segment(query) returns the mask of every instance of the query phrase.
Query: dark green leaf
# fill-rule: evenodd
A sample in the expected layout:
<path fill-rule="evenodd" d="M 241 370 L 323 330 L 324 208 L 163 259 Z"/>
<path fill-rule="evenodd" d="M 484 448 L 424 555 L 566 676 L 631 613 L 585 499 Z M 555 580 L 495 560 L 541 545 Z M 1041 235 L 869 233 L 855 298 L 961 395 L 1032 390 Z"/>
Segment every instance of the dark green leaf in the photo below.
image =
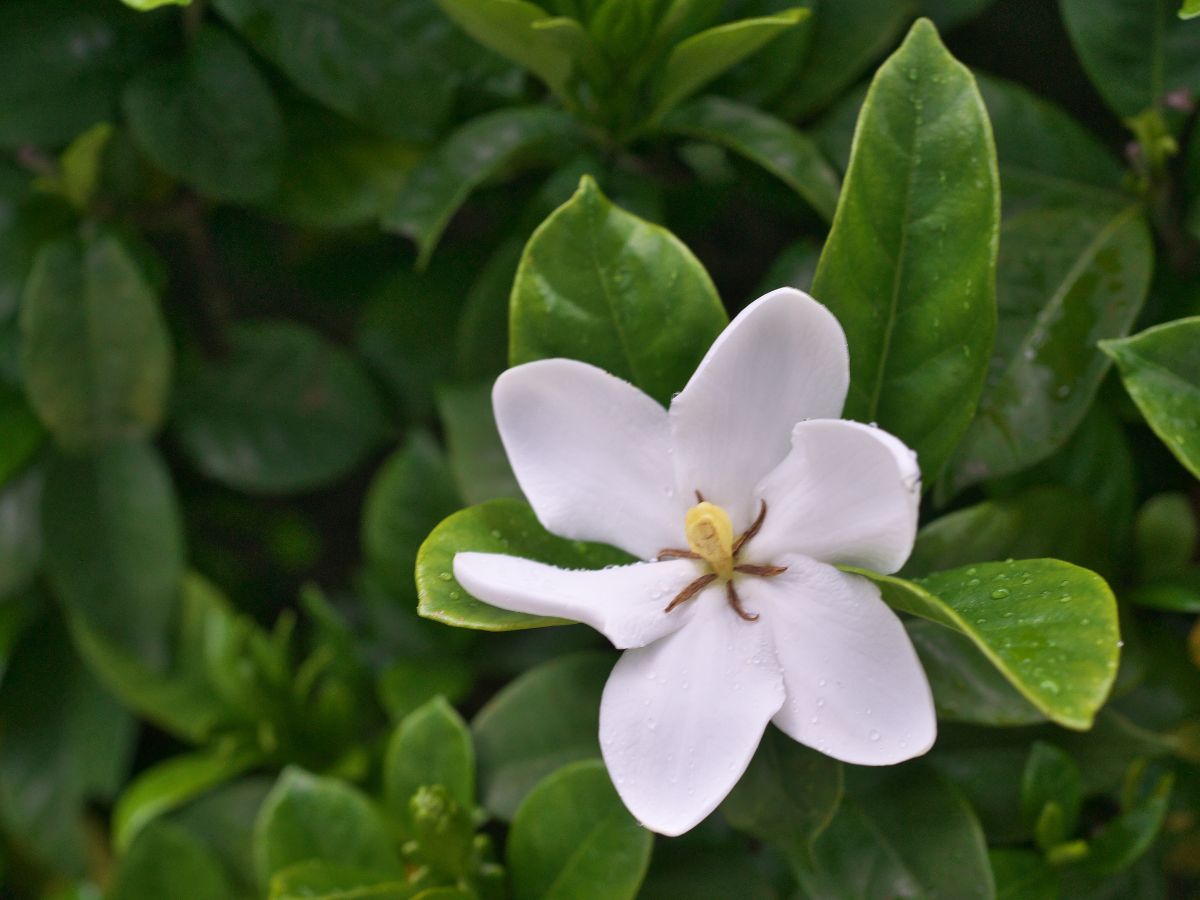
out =
<path fill-rule="evenodd" d="M 969 71 L 949 55 L 929 21 L 917 21 L 902 47 L 879 69 L 860 115 L 851 163 L 839 201 L 838 210 L 814 280 L 813 294 L 839 317 L 850 346 L 851 380 L 845 416 L 877 423 L 916 449 L 927 483 L 935 477 L 969 423 L 983 385 L 995 326 L 994 280 L 999 209 L 995 153 L 986 113 Z"/>
<path fill-rule="evenodd" d="M 36 573 L 42 557 L 41 505 L 43 495 L 44 473 L 40 467 L 32 469 L 0 485 L 0 602 L 7 601 L 27 586 Z"/>
<path fill-rule="evenodd" d="M 1193 567 L 1172 576 L 1141 585 L 1126 593 L 1122 598 L 1139 605 L 1167 611 L 1200 614 L 1200 567 Z"/>
<path fill-rule="evenodd" d="M 1021 799 L 1022 815 L 1027 827 L 1036 828 L 1039 845 L 1043 850 L 1048 850 L 1074 835 L 1078 825 L 1083 796 L 1079 769 L 1072 758 L 1054 745 L 1038 740 L 1033 745 L 1023 775 L 1021 786 Z M 1043 821 L 1046 808 L 1051 805 L 1057 806 L 1056 829 L 1046 833 L 1040 826 Z"/>
<path fill-rule="evenodd" d="M 518 498 L 522 496 L 503 447 L 493 414 L 491 396 L 492 382 L 474 385 L 446 385 L 437 391 L 437 405 L 446 435 L 450 465 L 461 497 L 470 505 L 500 498 Z"/>
<path fill-rule="evenodd" d="M 775 728 L 769 728 L 744 775 L 723 803 L 720 809 L 734 827 L 807 859 L 813 842 L 832 820 L 842 799 L 843 780 L 842 765 L 835 760 L 796 742 Z"/>
<path fill-rule="evenodd" d="M 895 577 L 864 573 L 880 586 L 885 600 L 896 609 L 925 618 L 965 634 L 1022 695 L 1052 720 L 1068 728 L 1087 730 L 1108 694 L 1116 674 L 1120 646 L 1115 601 L 1107 584 L 1092 572 L 1058 560 L 1037 559 L 983 564 L 933 574 L 914 583 Z"/>
<path fill-rule="evenodd" d="M 1190 500 L 1185 494 L 1176 492 L 1153 495 L 1139 509 L 1134 525 L 1134 538 L 1142 578 L 1148 580 L 1181 572 L 1196 556 L 1198 527 Z"/>
<path fill-rule="evenodd" d="M 21 361 L 30 401 L 43 422 L 63 445 L 74 449 L 101 446 L 118 438 L 150 436 L 162 420 L 170 383 L 172 352 L 166 328 L 154 293 L 128 251 L 114 236 L 103 234 L 60 240 L 44 247 L 37 255 L 27 284 L 21 314 Z"/>
<path fill-rule="evenodd" d="M 1200 31 L 1181 22 L 1172 3 L 1161 0 L 1060 0 L 1060 6 L 1069 35 L 1088 75 L 1112 110 L 1122 117 L 1132 117 L 1152 106 L 1160 104 L 1168 92 L 1182 88 L 1200 89 Z"/>
<path fill-rule="evenodd" d="M 56 457 L 47 474 L 42 511 L 46 565 L 51 583 L 71 617 L 81 619 L 102 638 L 152 668 L 161 668 L 167 657 L 169 626 L 177 608 L 184 557 L 182 527 L 169 472 L 153 447 L 139 443 L 118 443 L 90 455 Z"/>
<path fill-rule="evenodd" d="M 599 757 L 598 726 L 601 691 L 614 663 L 610 655 L 589 653 L 562 657 L 540 665 L 510 682 L 476 716 L 471 725 L 478 753 L 482 801 L 488 810 L 503 819 L 511 819 L 526 796 L 541 779 L 568 763 L 583 759 Z"/>
<path fill-rule="evenodd" d="M 570 764 L 541 781 L 526 798 L 514 817 L 507 847 L 507 858 L 515 900 L 633 900 L 648 868 L 653 837 L 626 810 L 611 783 L 603 764 L 597 760 Z"/>
<path fill-rule="evenodd" d="M 349 900 L 406 900 L 414 895 L 406 880 L 396 876 L 386 877 L 378 872 L 328 861 L 300 863 L 289 867 L 273 876 L 270 887 L 270 900 Z"/>
<path fill-rule="evenodd" d="M 363 508 L 362 541 L 367 562 L 397 596 L 406 598 L 415 595 L 414 568 L 418 549 L 433 527 L 461 505 L 449 468 L 439 449 L 427 435 L 419 433 L 413 436 L 380 467 L 367 493 Z"/>
<path fill-rule="evenodd" d="M 809 895 L 844 900 L 882 900 L 899 897 L 952 897 L 956 900 L 990 900 L 995 892 L 983 834 L 977 819 L 954 787 L 927 769 L 918 765 L 882 771 L 878 783 L 861 791 L 852 789 L 831 823 L 815 844 L 812 864 L 797 870 L 801 885 Z"/>
<path fill-rule="evenodd" d="M 510 324 L 510 363 L 516 365 L 541 358 L 564 357 L 586 361 L 632 383 L 665 404 L 674 393 L 682 389 L 709 346 L 726 323 L 726 315 L 707 272 L 687 248 L 669 232 L 619 209 L 605 198 L 590 177 L 584 177 L 576 194 L 537 229 L 526 247 L 513 289 Z"/>
<path fill-rule="evenodd" d="M 255 826 L 254 849 L 257 870 L 262 884 L 266 886 L 276 874 L 295 864 L 308 861 L 320 861 L 375 871 L 385 876 L 399 876 L 402 869 L 383 821 L 367 799 L 358 790 L 335 779 L 318 777 L 296 768 L 287 768 L 261 807 Z"/>
<path fill-rule="evenodd" d="M 1036 852 L 1017 849 L 993 849 L 989 855 L 996 884 L 996 900 L 1060 900 L 1061 894 L 1059 882 L 1054 870 Z"/>
<path fill-rule="evenodd" d="M 218 787 L 170 814 L 169 820 L 185 828 L 203 843 L 222 864 L 236 884 L 239 897 L 247 899 L 259 896 L 252 852 L 252 839 L 254 819 L 271 786 L 271 779 L 259 776 L 242 778 Z"/>
<path fill-rule="evenodd" d="M 947 495 L 979 481 L 1010 474 L 1043 459 L 1063 444 L 1083 419 L 1110 363 L 1094 346 L 1099 340 L 1124 336 L 1138 314 L 1149 287 L 1153 257 L 1151 238 L 1137 206 L 1130 206 L 1119 212 L 1078 206 L 1028 211 L 1007 220 L 1002 231 L 998 286 L 999 321 L 994 356 L 979 411 L 946 469 L 943 487 Z"/>
<path fill-rule="evenodd" d="M 1200 316 L 1155 326 L 1129 338 L 1102 343 L 1101 349 L 1115 360 L 1126 388 L 1149 424 L 1185 467 L 1200 478 Z"/>
<path fill-rule="evenodd" d="M 978 15 L 989 7 L 996 0 L 919 0 L 920 13 L 930 18 L 943 30 L 950 28 Z"/>
<path fill-rule="evenodd" d="M 143 151 L 165 171 L 215 199 L 243 202 L 266 198 L 280 182 L 286 136 L 280 112 L 269 86 L 245 51 L 217 28 L 206 28 L 199 33 L 184 57 L 143 69 L 128 85 L 123 96 L 123 106 L 132 134 Z"/>
<path fill-rule="evenodd" d="M 566 155 L 578 137 L 574 120 L 561 111 L 545 107 L 513 107 L 484 115 L 460 127 L 412 171 L 390 210 L 383 215 L 383 224 L 388 229 L 410 237 L 417 244 L 419 268 L 427 265 L 447 224 L 472 191 L 494 177 L 521 166 Z"/>
<path fill-rule="evenodd" d="M 230 486 L 252 493 L 279 494 L 309 490 L 342 478 L 379 442 L 384 425 L 378 394 L 358 362 L 344 350 L 293 321 L 267 320 L 239 324 L 232 332 L 229 356 L 214 360 L 195 360 L 181 372 L 173 416 L 174 433 L 194 464 L 208 476 Z"/>
<path fill-rule="evenodd" d="M 420 787 L 441 785 L 468 815 L 475 805 L 475 761 L 471 735 L 459 714 L 439 696 L 407 716 L 394 731 L 387 748 L 384 766 L 384 785 L 387 804 L 395 818 L 411 827 L 410 801 Z"/>
<path fill-rule="evenodd" d="M 158 900 L 232 900 L 233 891 L 228 878 L 218 862 L 198 840 L 181 827 L 165 822 L 156 822 L 141 832 L 118 866 L 111 891 L 106 895 L 113 900 L 144 900 L 152 897 Z"/>
<path fill-rule="evenodd" d="M 776 176 L 795 191 L 824 219 L 831 220 L 836 206 L 839 187 L 838 176 L 809 137 L 781 120 L 748 106 L 718 97 L 704 97 L 676 110 L 663 121 L 663 131 L 714 143 L 739 153 Z"/>
<path fill-rule="evenodd" d="M 551 534 L 541 526 L 530 507 L 524 501 L 501 499 L 470 507 L 453 514 L 438 525 L 420 548 L 417 559 L 416 576 L 420 614 L 425 617 L 460 627 L 499 631 L 564 624 L 562 620 L 507 611 L 482 603 L 465 591 L 453 577 L 453 559 L 456 553 L 470 551 L 513 554 L 566 568 L 597 568 L 629 561 L 626 555 L 610 547 L 567 540 Z"/>

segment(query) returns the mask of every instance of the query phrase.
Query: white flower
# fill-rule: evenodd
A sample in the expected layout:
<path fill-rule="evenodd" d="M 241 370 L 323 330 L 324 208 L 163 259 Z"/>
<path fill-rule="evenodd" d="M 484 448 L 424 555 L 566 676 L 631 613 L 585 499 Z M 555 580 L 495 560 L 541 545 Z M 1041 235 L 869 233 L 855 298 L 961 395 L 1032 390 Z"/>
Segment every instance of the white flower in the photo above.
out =
<path fill-rule="evenodd" d="M 838 419 L 849 384 L 848 352 L 843 330 L 829 311 L 800 291 L 781 288 L 750 304 L 718 338 L 668 411 L 633 386 L 590 365 L 562 358 L 516 366 L 498 378 L 493 395 L 497 424 L 517 479 L 543 526 L 561 537 L 612 544 L 646 561 L 598 571 L 570 571 L 507 555 L 467 552 L 455 556 L 454 575 L 477 598 L 504 609 L 576 620 L 595 627 L 624 652 L 606 684 L 600 712 L 601 749 L 617 790 L 632 813 L 651 830 L 673 836 L 694 827 L 722 801 L 748 765 L 769 721 L 796 740 L 835 758 L 861 765 L 889 765 L 922 754 L 934 743 L 936 724 L 930 688 L 903 626 L 868 579 L 836 569 L 840 563 L 890 574 L 906 560 L 914 541 L 920 492 L 916 455 L 896 438 L 874 427 Z"/>

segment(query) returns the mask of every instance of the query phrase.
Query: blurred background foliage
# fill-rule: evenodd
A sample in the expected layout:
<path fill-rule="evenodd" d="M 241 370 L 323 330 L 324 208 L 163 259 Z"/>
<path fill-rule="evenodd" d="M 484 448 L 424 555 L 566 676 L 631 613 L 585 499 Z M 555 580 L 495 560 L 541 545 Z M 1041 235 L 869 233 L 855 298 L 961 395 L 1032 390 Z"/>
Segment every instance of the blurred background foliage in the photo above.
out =
<path fill-rule="evenodd" d="M 0 871 L 5 896 L 164 898 L 291 896 L 463 897 L 1088 896 L 1196 896 L 1200 867 L 1200 571 L 1197 561 L 1199 439 L 1147 427 L 1138 379 L 1163 351 L 1180 364 L 1181 415 L 1195 415 L 1200 351 L 1196 328 L 1120 341 L 1148 327 L 1200 315 L 1200 27 L 1162 0 L 807 0 L 547 0 L 543 8 L 512 0 L 4 0 L 0 38 Z M 534 229 L 590 174 L 614 204 L 670 229 L 701 259 L 731 313 L 769 287 L 809 287 L 834 210 L 867 80 L 919 15 L 933 19 L 952 54 L 975 71 L 995 132 L 1003 200 L 998 287 L 1001 324 L 983 409 L 928 498 L 912 575 L 1005 557 L 1057 556 L 1099 570 L 1118 594 L 1126 645 L 1114 699 L 1086 734 L 1053 726 L 937 626 L 910 629 L 935 683 L 943 734 L 926 763 L 884 773 L 848 770 L 772 736 L 722 813 L 682 839 L 650 841 L 625 815 L 595 758 L 598 694 L 614 654 L 582 627 L 482 635 L 419 619 L 413 561 L 429 530 L 462 506 L 519 495 L 490 417 L 489 383 L 508 364 L 508 301 L 521 252 Z M 608 882 L 572 872 L 567 860 L 589 833 L 565 808 L 598 823 Z M 1033 359 L 1068 378 L 1068 393 L 1047 393 L 1026 370 Z M 1017 422 L 1019 434 L 1003 442 L 987 431 Z M 1068 298 L 1066 325 L 1046 315 Z"/>

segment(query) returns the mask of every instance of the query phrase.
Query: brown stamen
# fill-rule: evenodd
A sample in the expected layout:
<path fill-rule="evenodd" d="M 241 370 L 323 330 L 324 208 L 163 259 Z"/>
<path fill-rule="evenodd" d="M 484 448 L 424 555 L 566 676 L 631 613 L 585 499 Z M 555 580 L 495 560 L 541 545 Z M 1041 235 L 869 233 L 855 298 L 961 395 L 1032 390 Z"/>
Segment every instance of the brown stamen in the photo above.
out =
<path fill-rule="evenodd" d="M 768 565 L 740 564 L 734 567 L 735 572 L 761 577 L 775 577 L 787 571 L 787 567 Z"/>
<path fill-rule="evenodd" d="M 726 587 L 727 599 L 730 605 L 738 616 L 746 621 L 752 622 L 759 620 L 759 614 L 755 613 L 748 613 L 742 608 L 740 599 L 734 587 L 732 582 L 727 582 Z"/>
<path fill-rule="evenodd" d="M 698 503 L 702 503 L 706 502 L 704 497 L 700 490 L 696 489 L 694 492 L 697 502 Z"/>
<path fill-rule="evenodd" d="M 697 578 L 686 587 L 665 607 L 664 612 L 669 613 L 673 611 L 676 607 L 690 599 L 714 581 L 718 577 L 713 573 L 708 573 Z"/>
<path fill-rule="evenodd" d="M 759 514 L 753 523 L 737 540 L 733 546 L 733 554 L 736 556 L 744 545 L 758 533 L 764 521 L 767 510 L 767 503 L 762 499 Z"/>
<path fill-rule="evenodd" d="M 668 548 L 662 550 L 657 554 L 656 559 L 660 561 L 666 559 L 700 559 L 699 555 L 690 550 L 676 549 Z"/>

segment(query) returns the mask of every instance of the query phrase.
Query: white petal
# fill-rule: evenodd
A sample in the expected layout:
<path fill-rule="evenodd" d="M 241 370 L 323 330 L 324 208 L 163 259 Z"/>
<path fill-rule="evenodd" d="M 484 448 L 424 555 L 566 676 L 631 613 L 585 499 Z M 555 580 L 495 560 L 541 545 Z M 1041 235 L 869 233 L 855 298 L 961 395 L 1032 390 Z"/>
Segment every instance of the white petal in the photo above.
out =
<path fill-rule="evenodd" d="M 518 482 L 542 524 L 550 531 L 566 538 L 604 542 L 618 547 L 642 559 L 652 559 L 660 549 L 684 546 L 683 517 L 688 504 L 675 496 L 667 413 L 661 406 L 633 386 L 593 366 L 572 360 L 552 359 L 525 364 L 506 371 L 496 382 L 493 399 L 497 425 Z"/>
<path fill-rule="evenodd" d="M 918 756 L 930 749 L 936 736 L 936 719 L 930 687 L 911 643 L 898 617 L 880 598 L 878 588 L 862 576 L 852 575 L 800 556 L 789 556 L 777 561 L 789 570 L 776 578 L 746 578 L 738 583 L 745 607 L 760 611 L 760 620 L 772 633 L 776 655 L 782 669 L 788 699 L 774 718 L 775 725 L 796 740 L 837 759 L 859 765 L 889 765 Z"/>
<path fill-rule="evenodd" d="M 564 618 L 588 624 L 605 635 L 617 648 L 640 647 L 680 628 L 693 614 L 694 604 L 686 602 L 668 614 L 663 610 L 677 594 L 704 572 L 700 564 L 690 559 L 640 563 L 598 570 L 568 570 L 518 557 L 492 553 L 460 552 L 454 556 L 454 576 L 469 593 L 490 605 L 517 612 Z"/>
<path fill-rule="evenodd" d="M 761 297 L 742 311 L 716 340 L 683 391 L 672 402 L 670 412 L 676 459 L 676 483 L 682 496 L 697 490 L 729 512 L 736 529 L 746 528 L 752 517 L 751 493 L 756 484 L 787 455 L 793 426 L 802 419 L 836 417 L 842 409 L 849 381 L 848 348 L 841 326 L 826 308 L 801 291 L 785 287 Z"/>
<path fill-rule="evenodd" d="M 899 569 L 911 552 L 916 533 L 920 499 L 920 473 L 915 456 L 900 440 L 879 429 L 848 421 L 833 419 L 802 422 L 793 429 L 793 451 L 761 483 L 754 494 L 769 506 L 762 530 L 746 545 L 745 560 L 769 562 L 783 553 L 796 552 L 830 564 L 857 566 L 888 574 Z"/>
<path fill-rule="evenodd" d="M 689 624 L 654 644 L 624 653 L 605 686 L 600 713 L 600 736 L 603 755 L 617 790 L 632 814 L 651 830 L 667 835 L 679 835 L 702 821 L 732 789 L 751 760 L 766 725 L 784 700 L 779 670 L 770 645 L 770 632 L 759 624 L 742 621 L 729 608 L 720 589 L 713 587 L 692 601 L 698 607 Z"/>

